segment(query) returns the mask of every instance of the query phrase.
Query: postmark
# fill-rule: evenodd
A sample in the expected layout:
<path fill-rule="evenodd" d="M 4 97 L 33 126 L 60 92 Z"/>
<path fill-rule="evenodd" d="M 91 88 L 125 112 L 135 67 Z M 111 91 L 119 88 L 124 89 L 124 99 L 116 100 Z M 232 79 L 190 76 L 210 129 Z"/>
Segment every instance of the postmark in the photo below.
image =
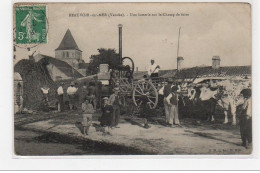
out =
<path fill-rule="evenodd" d="M 47 43 L 47 28 L 46 9 L 46 5 L 41 4 L 39 5 L 33 5 L 15 6 L 15 26 L 16 24 L 15 31 L 15 38 L 16 36 L 15 43 L 18 44 L 38 44 Z"/>

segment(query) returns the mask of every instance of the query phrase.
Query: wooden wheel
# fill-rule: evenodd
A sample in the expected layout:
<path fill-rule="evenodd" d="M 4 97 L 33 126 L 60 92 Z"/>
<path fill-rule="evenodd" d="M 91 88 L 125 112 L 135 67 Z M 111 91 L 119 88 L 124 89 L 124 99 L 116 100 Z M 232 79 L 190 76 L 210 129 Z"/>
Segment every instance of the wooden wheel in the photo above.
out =
<path fill-rule="evenodd" d="M 157 90 L 153 84 L 149 81 L 140 81 L 136 83 L 135 82 L 134 87 L 132 97 L 134 104 L 139 107 L 140 106 L 144 103 L 143 102 L 141 99 L 142 96 L 145 95 L 146 95 L 150 103 L 150 108 L 152 109 L 156 108 L 158 101 L 158 94 Z"/>

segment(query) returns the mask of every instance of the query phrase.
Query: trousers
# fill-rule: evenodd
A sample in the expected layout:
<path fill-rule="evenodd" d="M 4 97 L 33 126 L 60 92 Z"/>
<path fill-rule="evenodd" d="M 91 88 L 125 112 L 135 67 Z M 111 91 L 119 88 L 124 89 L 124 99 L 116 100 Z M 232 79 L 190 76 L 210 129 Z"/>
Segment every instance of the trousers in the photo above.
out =
<path fill-rule="evenodd" d="M 239 123 L 240 125 L 240 131 L 241 137 L 243 144 L 246 144 L 246 142 L 251 143 L 252 143 L 252 120 L 251 116 L 248 120 L 245 115 L 241 115 Z"/>
<path fill-rule="evenodd" d="M 119 122 L 120 118 L 120 106 L 118 105 L 113 105 L 113 121 L 112 126 L 117 126 Z"/>
<path fill-rule="evenodd" d="M 92 114 L 88 114 L 84 113 L 82 114 L 83 118 L 82 123 L 83 127 L 86 127 L 91 126 L 92 122 Z"/>
<path fill-rule="evenodd" d="M 59 112 L 64 110 L 63 96 L 63 93 L 62 95 L 58 95 L 58 110 Z"/>
<path fill-rule="evenodd" d="M 172 105 L 171 103 L 170 107 L 169 118 L 169 124 L 173 124 L 173 120 L 174 122 L 174 124 L 179 125 L 180 125 L 179 117 L 178 112 L 178 106 L 176 105 Z"/>
<path fill-rule="evenodd" d="M 165 113 L 165 117 L 166 119 L 165 120 L 167 124 L 170 124 L 170 122 L 173 123 L 173 118 L 171 121 L 170 118 L 171 120 L 170 115 L 170 106 L 167 102 L 165 97 L 163 101 L 164 105 Z"/>

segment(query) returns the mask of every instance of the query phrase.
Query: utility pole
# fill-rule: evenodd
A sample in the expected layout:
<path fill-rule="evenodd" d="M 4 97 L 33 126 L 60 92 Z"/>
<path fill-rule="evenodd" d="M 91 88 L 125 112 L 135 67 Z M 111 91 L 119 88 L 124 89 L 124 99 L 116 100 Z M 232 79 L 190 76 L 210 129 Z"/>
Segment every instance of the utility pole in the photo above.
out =
<path fill-rule="evenodd" d="M 122 65 L 122 29 L 123 25 L 121 24 L 118 25 L 119 31 L 119 64 Z M 119 71 L 119 76 L 121 79 L 121 71 Z"/>
<path fill-rule="evenodd" d="M 179 51 L 179 41 L 180 39 L 181 27 L 179 29 L 178 41 L 177 50 L 177 59 L 176 57 L 177 63 L 177 69 L 179 69 L 178 65 L 178 61 Z"/>

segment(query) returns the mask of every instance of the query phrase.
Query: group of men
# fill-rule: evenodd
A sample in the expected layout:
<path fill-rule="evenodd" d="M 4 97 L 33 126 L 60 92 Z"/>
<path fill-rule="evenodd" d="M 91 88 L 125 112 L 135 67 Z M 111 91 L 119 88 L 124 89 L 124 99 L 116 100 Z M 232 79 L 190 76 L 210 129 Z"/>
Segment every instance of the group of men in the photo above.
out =
<path fill-rule="evenodd" d="M 165 121 L 166 125 L 173 127 L 175 125 L 181 126 L 180 125 L 178 107 L 178 92 L 179 88 L 177 84 L 175 82 L 175 85 L 173 79 L 169 79 L 168 82 L 168 84 L 162 88 L 161 89 L 159 92 L 159 94 L 163 95 L 164 99 L 163 99 L 165 111 Z M 156 62 L 152 59 L 151 62 L 151 64 L 148 69 L 148 74 L 152 80 L 159 77 L 159 74 L 160 66 L 154 63 Z"/>
<path fill-rule="evenodd" d="M 174 125 L 180 126 L 179 115 L 178 107 L 178 103 L 179 99 L 178 100 L 179 94 L 178 96 L 179 89 L 178 85 L 175 83 L 174 83 L 173 79 L 170 78 L 168 81 L 167 85 L 166 85 L 162 88 L 159 90 L 159 94 L 163 95 L 164 99 L 163 100 L 165 112 L 165 121 L 166 125 L 171 126 L 169 127 L 174 127 Z"/>
<path fill-rule="evenodd" d="M 170 78 L 167 82 L 167 84 L 159 90 L 159 95 L 163 95 L 163 101 L 165 112 L 165 122 L 167 126 L 173 127 L 177 126 L 181 126 L 179 119 L 179 114 L 178 107 L 180 87 L 174 80 Z M 119 96 L 119 88 L 114 85 L 112 95 L 103 98 L 102 115 L 99 120 L 101 125 L 110 128 L 119 128 L 118 124 L 120 119 L 120 106 L 122 105 Z M 96 110 L 96 103 L 95 86 L 91 82 L 89 86 L 85 83 L 80 89 L 73 81 L 67 89 L 67 93 L 69 100 L 69 106 L 70 110 L 75 109 L 87 100 L 91 104 L 93 105 L 93 109 Z M 241 93 L 244 98 L 243 106 L 243 110 L 240 117 L 240 129 L 243 146 L 249 146 L 252 142 L 252 125 L 251 104 L 251 90 L 242 91 Z M 64 111 L 64 85 L 65 84 L 61 83 L 57 90 L 58 100 L 58 111 Z M 155 60 L 151 60 L 151 65 L 148 70 L 148 74 L 151 80 L 155 79 L 159 76 L 159 72 L 160 66 L 155 64 Z M 144 116 L 144 127 L 149 128 L 147 121 L 147 109 L 150 109 L 149 100 L 146 99 L 145 93 L 142 98 L 143 103 L 145 103 L 141 112 Z M 50 88 L 44 87 L 41 89 L 44 96 L 44 102 L 48 102 L 47 94 Z M 196 94 L 200 93 L 199 87 L 195 86 L 194 89 Z"/>
<path fill-rule="evenodd" d="M 177 84 L 174 84 L 174 81 L 170 78 L 167 85 L 160 89 L 159 94 L 163 95 L 164 99 L 163 99 L 165 111 L 165 115 L 166 119 L 165 120 L 166 124 L 172 127 L 173 127 L 173 124 L 181 126 L 180 125 L 178 107 L 178 91 L 180 90 Z M 252 144 L 252 123 L 251 104 L 251 89 L 243 89 L 240 94 L 243 98 L 242 105 L 242 109 L 239 116 L 240 121 L 240 132 L 242 141 L 242 145 L 246 147 L 247 148 L 251 146 Z M 158 75 L 158 74 L 160 67 L 161 66 L 156 65 L 154 61 L 155 60 L 151 60 L 151 64 L 148 70 L 148 74 L 152 80 L 160 75 Z M 195 92 L 198 96 L 200 94 L 200 90 L 197 86 L 193 88 L 197 91 Z M 214 87 L 216 88 L 217 86 L 211 83 L 210 87 Z"/>
<path fill-rule="evenodd" d="M 72 81 L 70 85 L 66 90 L 69 101 L 69 109 L 71 110 L 79 108 L 83 102 L 87 99 L 89 100 L 89 101 L 93 106 L 95 110 L 97 105 L 96 100 L 96 91 L 95 86 L 94 84 L 90 82 L 88 87 L 86 81 L 81 88 L 77 87 L 79 86 L 73 82 Z M 57 90 L 58 102 L 58 110 L 59 112 L 64 110 L 64 83 L 60 83 L 60 84 Z"/>

